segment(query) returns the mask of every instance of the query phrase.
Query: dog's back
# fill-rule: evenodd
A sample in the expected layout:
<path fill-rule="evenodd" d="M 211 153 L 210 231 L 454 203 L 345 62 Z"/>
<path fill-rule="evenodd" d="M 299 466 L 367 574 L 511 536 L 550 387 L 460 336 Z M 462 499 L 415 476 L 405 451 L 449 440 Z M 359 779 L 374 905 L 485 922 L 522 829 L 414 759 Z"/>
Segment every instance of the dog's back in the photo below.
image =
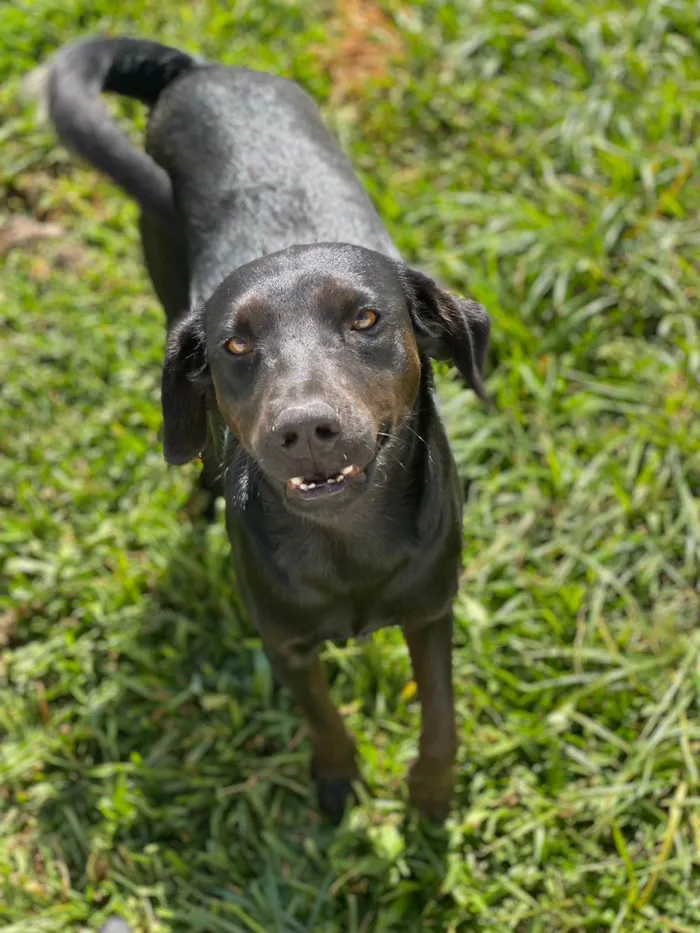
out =
<path fill-rule="evenodd" d="M 283 78 L 242 68 L 211 66 L 187 72 L 165 90 L 152 113 L 147 139 L 147 150 L 172 178 L 176 203 L 184 220 L 193 273 L 192 294 L 194 303 L 209 297 L 221 270 L 231 270 L 257 258 L 292 246 L 322 242 L 347 242 L 399 256 L 349 162 L 322 121 L 317 107 L 301 88 Z"/>
<path fill-rule="evenodd" d="M 147 40 L 92 38 L 61 50 L 47 68 L 49 113 L 63 142 L 116 181 L 139 202 L 144 211 L 146 251 L 154 282 L 164 304 L 181 304 L 185 298 L 181 293 L 170 303 L 162 293 L 169 285 L 153 266 L 167 265 L 171 279 L 178 265 L 173 245 L 162 259 L 163 234 L 181 240 L 189 271 L 187 304 L 198 305 L 209 297 L 226 273 L 258 257 L 296 245 L 323 242 L 344 242 L 363 246 L 398 258 L 398 253 L 350 163 L 321 119 L 317 106 L 300 87 L 284 78 L 247 69 L 204 64 L 188 55 Z M 139 99 L 153 108 L 147 134 L 147 152 L 139 151 L 118 128 L 98 98 L 105 90 Z M 162 227 L 158 235 L 149 235 L 148 227 L 154 219 Z"/>

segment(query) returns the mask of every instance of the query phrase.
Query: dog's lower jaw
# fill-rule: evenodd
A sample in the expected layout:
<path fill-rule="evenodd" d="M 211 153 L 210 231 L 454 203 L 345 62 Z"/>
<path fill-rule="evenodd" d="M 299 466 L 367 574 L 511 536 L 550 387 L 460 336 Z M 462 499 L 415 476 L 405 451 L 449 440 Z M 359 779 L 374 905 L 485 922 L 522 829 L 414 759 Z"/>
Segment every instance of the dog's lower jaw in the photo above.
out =
<path fill-rule="evenodd" d="M 336 488 L 327 495 L 312 497 L 303 489 L 300 494 L 294 489 L 290 489 L 287 483 L 282 490 L 282 495 L 286 509 L 297 517 L 306 518 L 322 523 L 334 520 L 339 514 L 344 512 L 358 502 L 372 485 L 373 464 L 369 464 L 367 468 L 358 473 L 355 477 L 342 484 L 336 484 Z"/>

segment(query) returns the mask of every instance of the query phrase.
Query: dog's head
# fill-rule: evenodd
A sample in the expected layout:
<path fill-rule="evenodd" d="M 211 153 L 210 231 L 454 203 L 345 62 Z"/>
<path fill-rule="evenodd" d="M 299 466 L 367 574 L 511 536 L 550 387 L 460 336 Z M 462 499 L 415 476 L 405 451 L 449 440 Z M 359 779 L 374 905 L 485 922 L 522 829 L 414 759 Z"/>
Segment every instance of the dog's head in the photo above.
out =
<path fill-rule="evenodd" d="M 196 458 L 206 438 L 206 398 L 213 391 L 222 419 L 273 485 L 282 492 L 290 509 L 310 515 L 349 504 L 372 484 L 376 463 L 387 456 L 415 403 L 426 358 L 450 359 L 473 390 L 485 399 L 482 375 L 489 334 L 489 317 L 478 303 L 454 296 L 426 276 L 392 259 L 360 247 L 337 244 L 294 247 L 240 267 L 224 281 L 203 309 L 191 312 L 170 332 L 162 383 L 165 455 L 168 463 L 181 464 Z"/>

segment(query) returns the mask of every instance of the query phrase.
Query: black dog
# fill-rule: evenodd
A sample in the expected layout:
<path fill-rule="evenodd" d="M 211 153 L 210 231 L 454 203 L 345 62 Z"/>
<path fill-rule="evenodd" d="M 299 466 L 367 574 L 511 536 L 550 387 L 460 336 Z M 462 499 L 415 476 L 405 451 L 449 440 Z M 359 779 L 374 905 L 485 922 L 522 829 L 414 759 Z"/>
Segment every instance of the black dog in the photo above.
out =
<path fill-rule="evenodd" d="M 422 703 L 420 754 L 410 773 L 410 801 L 429 817 L 443 818 L 451 799 L 456 742 L 451 674 L 452 602 L 457 589 L 461 557 L 461 501 L 457 474 L 433 399 L 430 357 L 451 360 L 472 389 L 483 398 L 482 368 L 489 337 L 489 319 L 480 304 L 456 297 L 402 262 L 369 199 L 309 97 L 294 83 L 268 74 L 201 63 L 180 52 L 147 41 L 97 38 L 63 49 L 48 66 L 48 109 L 62 141 L 121 185 L 143 206 L 142 236 L 149 273 L 167 315 L 169 332 L 162 384 L 166 460 L 181 465 L 203 454 L 205 484 L 225 497 L 228 528 L 243 598 L 278 676 L 290 688 L 308 720 L 314 748 L 313 769 L 322 809 L 339 820 L 356 773 L 355 745 L 333 705 L 317 651 L 324 639 L 346 639 L 389 625 L 403 626 Z M 152 105 L 145 153 L 136 150 L 115 126 L 99 100 L 100 91 L 118 92 Z"/>

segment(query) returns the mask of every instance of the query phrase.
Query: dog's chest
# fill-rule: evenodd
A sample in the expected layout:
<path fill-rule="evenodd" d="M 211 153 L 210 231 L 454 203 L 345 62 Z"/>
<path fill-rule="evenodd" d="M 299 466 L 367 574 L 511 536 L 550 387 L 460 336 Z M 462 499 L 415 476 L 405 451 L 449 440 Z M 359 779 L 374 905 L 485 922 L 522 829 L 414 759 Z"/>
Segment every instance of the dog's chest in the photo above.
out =
<path fill-rule="evenodd" d="M 333 534 L 287 520 L 285 513 L 261 512 L 254 501 L 244 515 L 230 518 L 229 529 L 238 580 L 250 619 L 269 642 L 287 645 L 290 652 L 304 654 L 325 641 L 341 642 L 366 636 L 385 626 L 419 624 L 441 616 L 449 607 L 458 583 L 461 538 L 458 517 L 444 497 L 439 503 L 429 529 L 419 529 L 415 514 L 397 507 L 384 511 L 382 520 L 360 534 Z"/>
<path fill-rule="evenodd" d="M 325 641 L 340 643 L 352 639 L 367 637 L 380 628 L 426 621 L 441 615 L 449 605 L 456 587 L 459 560 L 447 560 L 435 550 L 431 554 L 420 547 L 396 544 L 393 562 L 373 563 L 350 559 L 326 549 L 324 553 L 311 554 L 300 549 L 297 541 L 297 548 L 289 552 L 256 554 L 249 548 L 236 549 L 239 582 L 244 584 L 246 606 L 254 625 L 286 651 L 303 659 Z"/>
<path fill-rule="evenodd" d="M 395 602 L 395 580 L 402 576 L 413 557 L 411 548 L 397 546 L 393 554 L 373 554 L 369 545 L 366 553 L 351 554 L 345 549 L 324 548 L 316 545 L 305 554 L 299 553 L 297 561 L 293 565 L 287 564 L 295 600 L 312 623 L 317 640 L 343 641 L 368 635 L 384 625 L 392 623 L 388 617 Z"/>
<path fill-rule="evenodd" d="M 284 624 L 275 627 L 280 629 L 280 646 L 287 654 L 294 655 L 301 661 L 313 653 L 325 642 L 344 643 L 352 639 L 365 639 L 381 628 L 394 624 L 401 624 L 405 618 L 396 615 L 396 604 L 390 595 L 390 587 L 374 589 L 348 588 L 343 592 L 335 588 L 332 594 L 324 587 L 304 589 L 303 602 L 288 607 L 286 619 L 274 619 Z"/>

